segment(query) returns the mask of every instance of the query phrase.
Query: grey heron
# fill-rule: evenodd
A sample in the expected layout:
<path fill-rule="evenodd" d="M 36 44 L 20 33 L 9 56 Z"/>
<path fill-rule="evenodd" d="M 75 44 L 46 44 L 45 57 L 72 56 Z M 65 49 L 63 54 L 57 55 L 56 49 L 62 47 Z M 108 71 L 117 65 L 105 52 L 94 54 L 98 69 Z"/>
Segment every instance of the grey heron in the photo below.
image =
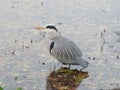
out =
<path fill-rule="evenodd" d="M 79 65 L 85 68 L 87 68 L 89 63 L 82 58 L 82 53 L 77 45 L 72 41 L 62 36 L 56 27 L 52 25 L 48 25 L 44 28 L 40 27 L 33 27 L 36 29 L 44 31 L 44 36 L 47 40 L 47 43 L 46 43 L 48 46 L 49 53 L 56 59 L 63 64 L 68 65 Z"/>

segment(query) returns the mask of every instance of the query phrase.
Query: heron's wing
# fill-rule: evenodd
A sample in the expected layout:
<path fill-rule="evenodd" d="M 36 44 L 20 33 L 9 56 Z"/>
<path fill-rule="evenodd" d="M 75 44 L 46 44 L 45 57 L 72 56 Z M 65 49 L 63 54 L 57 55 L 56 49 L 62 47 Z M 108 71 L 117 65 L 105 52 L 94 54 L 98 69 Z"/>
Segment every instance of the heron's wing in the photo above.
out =
<path fill-rule="evenodd" d="M 57 58 L 64 59 L 75 59 L 77 57 L 81 57 L 82 55 L 82 54 L 79 48 L 76 44 L 69 40 L 65 38 L 61 37 L 57 38 L 52 40 L 54 41 L 51 42 L 54 42 L 54 46 L 52 45 L 53 46 L 50 52 L 51 54 L 52 55 Z"/>

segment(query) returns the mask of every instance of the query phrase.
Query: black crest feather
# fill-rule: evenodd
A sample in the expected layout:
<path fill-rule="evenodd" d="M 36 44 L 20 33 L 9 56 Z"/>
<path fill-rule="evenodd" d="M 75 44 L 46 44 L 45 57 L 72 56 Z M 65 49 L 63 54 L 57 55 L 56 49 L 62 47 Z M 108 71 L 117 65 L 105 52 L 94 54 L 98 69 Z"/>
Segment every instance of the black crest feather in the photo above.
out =
<path fill-rule="evenodd" d="M 46 29 L 53 29 L 57 31 L 58 31 L 56 27 L 52 25 L 48 25 L 47 27 L 46 25 Z"/>

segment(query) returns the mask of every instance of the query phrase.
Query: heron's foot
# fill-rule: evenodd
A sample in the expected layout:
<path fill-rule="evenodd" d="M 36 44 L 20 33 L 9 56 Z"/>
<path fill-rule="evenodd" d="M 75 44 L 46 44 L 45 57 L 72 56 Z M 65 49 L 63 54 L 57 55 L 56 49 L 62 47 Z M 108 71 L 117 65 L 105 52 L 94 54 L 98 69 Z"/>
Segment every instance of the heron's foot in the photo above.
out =
<path fill-rule="evenodd" d="M 69 65 L 68 67 L 70 70 L 71 64 L 65 63 L 61 63 L 64 65 Z"/>

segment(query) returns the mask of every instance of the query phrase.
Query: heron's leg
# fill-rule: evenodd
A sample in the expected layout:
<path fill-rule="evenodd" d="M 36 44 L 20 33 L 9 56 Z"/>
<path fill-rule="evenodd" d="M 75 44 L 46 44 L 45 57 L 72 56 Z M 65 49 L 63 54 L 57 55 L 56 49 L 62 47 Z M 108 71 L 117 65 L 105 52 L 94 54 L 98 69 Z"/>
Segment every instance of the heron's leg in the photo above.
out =
<path fill-rule="evenodd" d="M 71 66 L 70 63 L 68 68 L 70 69 Z"/>
<path fill-rule="evenodd" d="M 71 65 L 72 64 L 63 63 L 63 65 L 69 65 L 68 67 L 70 70 Z"/>

